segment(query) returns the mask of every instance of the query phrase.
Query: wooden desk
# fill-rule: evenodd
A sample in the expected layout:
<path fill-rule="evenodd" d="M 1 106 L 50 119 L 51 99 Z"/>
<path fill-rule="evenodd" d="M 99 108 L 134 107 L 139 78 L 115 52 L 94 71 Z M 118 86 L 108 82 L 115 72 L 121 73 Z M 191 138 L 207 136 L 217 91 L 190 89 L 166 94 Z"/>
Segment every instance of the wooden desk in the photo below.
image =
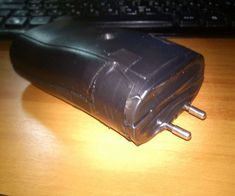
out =
<path fill-rule="evenodd" d="M 130 196 L 145 195 L 235 195 L 235 39 L 173 39 L 177 42 L 204 54 L 206 61 L 205 80 L 199 94 L 193 104 L 207 111 L 208 117 L 205 121 L 201 121 L 184 112 L 174 123 L 191 131 L 193 135 L 192 141 L 187 142 L 176 137 L 168 132 L 163 132 L 147 143 L 139 147 L 136 146 L 88 115 L 57 99 L 43 92 L 30 84 L 14 72 L 11 66 L 8 55 L 9 43 L 0 42 L 0 164 L 0 193 L 10 195 L 103 195 L 126 195 Z"/>

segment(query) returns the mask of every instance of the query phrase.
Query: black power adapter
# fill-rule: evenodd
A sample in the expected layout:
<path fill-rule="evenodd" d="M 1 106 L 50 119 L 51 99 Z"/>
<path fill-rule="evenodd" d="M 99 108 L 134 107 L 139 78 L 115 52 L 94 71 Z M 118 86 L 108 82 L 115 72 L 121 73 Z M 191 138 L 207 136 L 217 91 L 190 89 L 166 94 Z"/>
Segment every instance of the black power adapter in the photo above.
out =
<path fill-rule="evenodd" d="M 78 23 L 72 20 L 64 20 L 35 28 L 18 37 L 12 44 L 10 52 L 11 60 L 16 72 L 40 88 L 70 103 L 98 119 L 137 145 L 144 143 L 163 130 L 167 130 L 188 141 L 191 137 L 191 133 L 171 123 L 184 109 L 200 119 L 205 119 L 206 113 L 191 105 L 203 82 L 204 68 L 203 56 L 191 50 L 166 40 L 158 38 L 142 32 L 129 31 L 122 29 L 107 29 Z"/>

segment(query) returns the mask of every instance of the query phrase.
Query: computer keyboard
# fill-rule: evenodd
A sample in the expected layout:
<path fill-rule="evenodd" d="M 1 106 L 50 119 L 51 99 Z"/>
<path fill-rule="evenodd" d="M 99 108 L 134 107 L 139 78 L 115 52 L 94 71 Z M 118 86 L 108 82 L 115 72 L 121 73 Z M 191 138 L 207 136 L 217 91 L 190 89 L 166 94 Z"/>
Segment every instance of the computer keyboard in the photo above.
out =
<path fill-rule="evenodd" d="M 46 24 L 55 20 L 70 17 L 74 17 L 78 20 L 83 21 L 110 28 L 133 28 L 164 36 L 172 35 L 177 36 L 235 36 L 235 0 L 175 0 L 98 0 L 100 1 L 90 0 L 0 0 L 0 39 L 12 38 L 21 33 L 36 26 Z"/>

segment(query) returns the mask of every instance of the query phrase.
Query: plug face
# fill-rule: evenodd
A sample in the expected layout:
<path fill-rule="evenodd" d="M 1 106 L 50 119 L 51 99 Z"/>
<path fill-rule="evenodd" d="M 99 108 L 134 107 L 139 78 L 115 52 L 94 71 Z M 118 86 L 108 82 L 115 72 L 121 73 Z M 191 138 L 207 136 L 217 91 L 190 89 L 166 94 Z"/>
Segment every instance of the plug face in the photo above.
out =
<path fill-rule="evenodd" d="M 72 20 L 70 21 L 59 21 L 43 26 L 38 27 L 27 32 L 14 41 L 11 47 L 10 55 L 13 66 L 18 73 L 40 88 L 70 103 L 76 107 L 81 109 L 100 120 L 137 145 L 142 144 L 146 142 L 158 133 L 165 129 L 187 140 L 191 139 L 191 134 L 187 131 L 177 126 L 171 124 L 174 118 L 184 110 L 203 120 L 206 116 L 204 112 L 190 105 L 197 94 L 203 81 L 204 67 L 203 56 L 191 50 L 166 40 L 157 38 L 145 33 L 124 30 L 95 28 L 85 24 L 79 24 Z M 23 52 L 27 50 L 27 55 Z"/>

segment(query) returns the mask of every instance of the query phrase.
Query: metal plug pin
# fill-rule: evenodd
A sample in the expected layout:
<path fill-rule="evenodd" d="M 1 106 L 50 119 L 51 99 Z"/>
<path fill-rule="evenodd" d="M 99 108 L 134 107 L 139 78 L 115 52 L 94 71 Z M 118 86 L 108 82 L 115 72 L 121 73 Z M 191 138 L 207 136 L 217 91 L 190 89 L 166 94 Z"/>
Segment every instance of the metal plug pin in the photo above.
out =
<path fill-rule="evenodd" d="M 198 108 L 195 107 L 189 104 L 185 104 L 183 108 L 184 110 L 196 117 L 203 120 L 206 119 L 206 112 L 203 111 Z"/>
<path fill-rule="evenodd" d="M 170 123 L 163 123 L 164 128 L 171 132 L 175 135 L 185 140 L 190 140 L 192 136 L 191 134 L 192 133 L 178 126 L 174 125 Z"/>
<path fill-rule="evenodd" d="M 188 131 L 178 126 L 174 125 L 171 123 L 162 122 L 159 120 L 156 122 L 160 125 L 161 129 L 165 129 L 169 131 L 175 135 L 183 139 L 188 141 L 189 140 L 193 137 L 192 136 L 191 132 Z"/>

